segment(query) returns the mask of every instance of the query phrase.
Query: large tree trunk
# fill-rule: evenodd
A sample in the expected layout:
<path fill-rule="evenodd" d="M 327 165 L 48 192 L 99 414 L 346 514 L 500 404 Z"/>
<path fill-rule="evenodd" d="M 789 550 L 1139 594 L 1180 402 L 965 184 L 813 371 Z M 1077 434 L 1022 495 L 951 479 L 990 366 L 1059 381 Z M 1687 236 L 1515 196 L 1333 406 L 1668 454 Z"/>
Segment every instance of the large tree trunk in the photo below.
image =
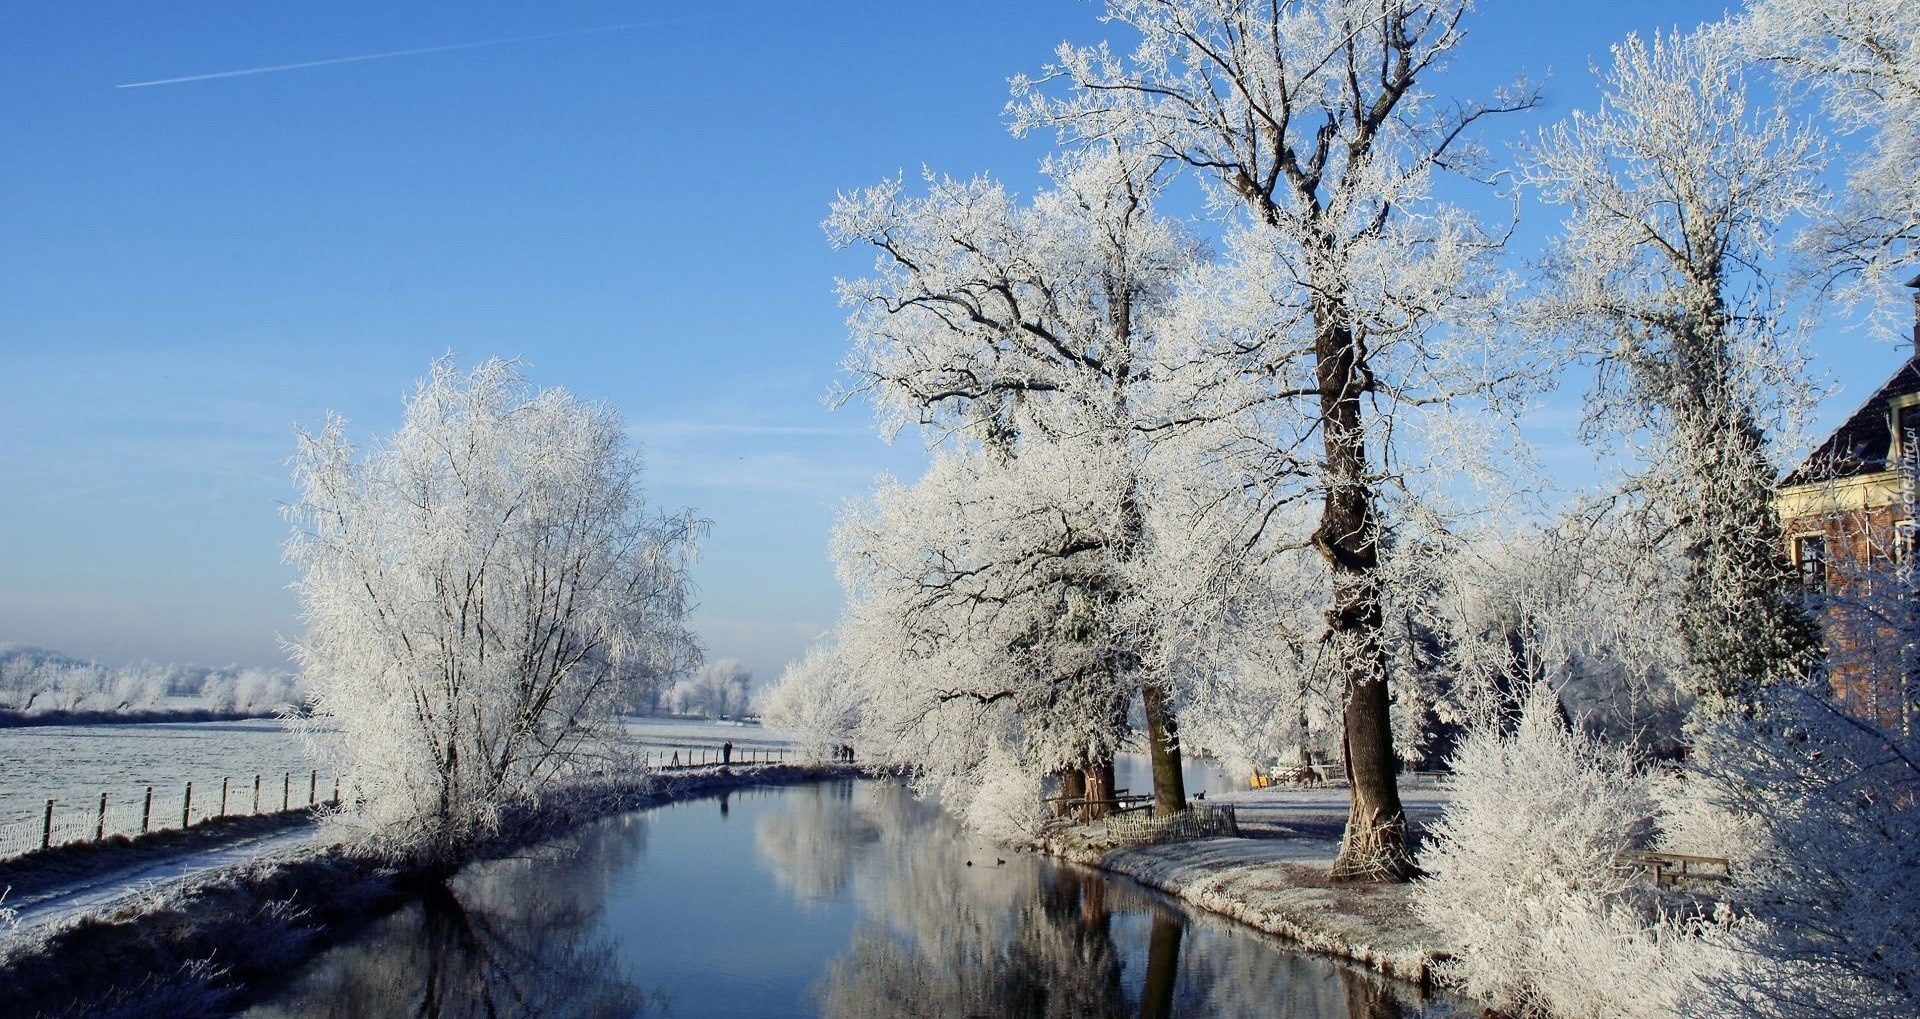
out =
<path fill-rule="evenodd" d="M 1084 820 L 1091 821 L 1103 818 L 1108 815 L 1115 792 L 1115 777 L 1114 762 L 1110 756 L 1102 761 L 1094 763 L 1085 769 L 1085 785 L 1088 804 Z"/>
<path fill-rule="evenodd" d="M 1142 685 L 1154 795 L 1154 812 L 1156 817 L 1168 817 L 1187 808 L 1177 723 L 1167 693 L 1159 684 L 1149 681 Z"/>
<path fill-rule="evenodd" d="M 1056 817 L 1079 816 L 1084 810 L 1084 806 L 1073 801 L 1083 799 L 1087 796 L 1086 775 L 1081 769 L 1069 768 L 1059 773 L 1061 799 L 1054 812 Z"/>
<path fill-rule="evenodd" d="M 1322 517 L 1312 540 L 1332 570 L 1332 606 L 1328 613 L 1328 639 L 1345 693 L 1342 742 L 1351 794 L 1350 814 L 1332 875 L 1337 880 L 1404 881 L 1417 874 L 1408 843 L 1406 819 L 1397 791 L 1385 662 L 1382 644 L 1383 615 L 1379 585 L 1379 530 L 1362 420 L 1362 395 L 1371 385 L 1356 338 L 1332 308 L 1322 313 L 1316 343 L 1316 367 L 1320 396 L 1326 490 Z"/>

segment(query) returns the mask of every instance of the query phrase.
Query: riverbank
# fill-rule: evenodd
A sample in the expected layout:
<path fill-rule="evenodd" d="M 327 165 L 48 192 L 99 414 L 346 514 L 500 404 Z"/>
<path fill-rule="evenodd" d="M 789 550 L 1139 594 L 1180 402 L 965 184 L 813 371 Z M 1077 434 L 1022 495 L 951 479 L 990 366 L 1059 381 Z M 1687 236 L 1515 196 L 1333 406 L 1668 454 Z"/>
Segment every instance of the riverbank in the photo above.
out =
<path fill-rule="evenodd" d="M 1102 822 L 1055 830 L 1041 842 L 1040 851 L 1128 878 L 1295 943 L 1305 950 L 1355 961 L 1390 977 L 1428 986 L 1435 964 L 1446 957 L 1444 936 L 1413 916 L 1411 885 L 1335 884 L 1327 878 L 1339 847 L 1348 807 L 1347 791 L 1340 786 L 1305 790 L 1272 788 L 1217 795 L 1207 802 L 1234 806 L 1242 837 L 1217 837 L 1148 845 L 1124 845 L 1109 837 Z M 1416 835 L 1438 817 L 1447 800 L 1443 792 L 1410 789 L 1401 795 Z"/>
<path fill-rule="evenodd" d="M 25 1016 L 196 1016 L 235 1007 L 347 933 L 397 907 L 435 877 L 407 871 L 363 847 L 337 842 L 318 844 L 186 880 L 141 889 L 130 900 L 95 913 L 0 936 L 0 998 L 10 1013 Z M 549 798 L 541 808 L 512 818 L 501 838 L 479 849 L 478 858 L 498 857 L 597 818 L 733 789 L 824 781 L 860 775 L 852 766 L 765 765 L 724 767 L 574 785 Z"/>
<path fill-rule="evenodd" d="M 198 708 L 167 709 L 156 708 L 127 710 L 49 710 L 30 713 L 9 709 L 0 709 L 0 729 L 86 725 L 176 724 L 273 719 L 281 717 L 279 709 L 239 711 Z"/>

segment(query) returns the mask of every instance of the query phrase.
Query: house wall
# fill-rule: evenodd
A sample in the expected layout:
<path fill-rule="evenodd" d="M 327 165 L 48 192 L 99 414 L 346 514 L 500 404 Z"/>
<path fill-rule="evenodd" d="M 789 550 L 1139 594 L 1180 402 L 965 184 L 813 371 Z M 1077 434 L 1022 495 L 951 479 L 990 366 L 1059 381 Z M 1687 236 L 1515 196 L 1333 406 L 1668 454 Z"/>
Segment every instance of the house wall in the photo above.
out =
<path fill-rule="evenodd" d="M 1920 568 L 1913 551 L 1913 499 L 1896 471 L 1824 485 L 1782 490 L 1779 501 L 1784 534 L 1796 567 L 1803 567 L 1804 538 L 1820 537 L 1825 549 L 1824 591 L 1808 592 L 1823 631 L 1827 652 L 1827 673 L 1837 700 L 1848 713 L 1898 731 L 1915 720 L 1912 698 L 1920 660 L 1920 598 L 1916 598 L 1914 572 Z"/>

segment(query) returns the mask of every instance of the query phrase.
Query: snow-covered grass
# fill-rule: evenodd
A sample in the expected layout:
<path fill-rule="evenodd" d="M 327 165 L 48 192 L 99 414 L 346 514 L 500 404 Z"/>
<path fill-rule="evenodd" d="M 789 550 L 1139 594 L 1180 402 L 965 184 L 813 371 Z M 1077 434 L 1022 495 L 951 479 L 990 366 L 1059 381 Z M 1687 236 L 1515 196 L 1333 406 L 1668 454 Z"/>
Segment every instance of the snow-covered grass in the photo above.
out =
<path fill-rule="evenodd" d="M 1269 788 L 1208 797 L 1235 806 L 1245 838 L 1218 837 L 1143 846 L 1124 846 L 1104 837 L 1100 823 L 1052 830 L 1036 846 L 1043 852 L 1126 876 L 1203 908 L 1289 940 L 1305 950 L 1352 960 L 1389 976 L 1423 983 L 1444 953 L 1445 937 L 1414 915 L 1410 885 L 1335 883 L 1329 877 L 1349 805 L 1345 787 L 1325 786 L 1313 789 Z M 1410 795 L 1406 806 L 1417 824 L 1436 815 L 1446 799 L 1445 793 Z"/>

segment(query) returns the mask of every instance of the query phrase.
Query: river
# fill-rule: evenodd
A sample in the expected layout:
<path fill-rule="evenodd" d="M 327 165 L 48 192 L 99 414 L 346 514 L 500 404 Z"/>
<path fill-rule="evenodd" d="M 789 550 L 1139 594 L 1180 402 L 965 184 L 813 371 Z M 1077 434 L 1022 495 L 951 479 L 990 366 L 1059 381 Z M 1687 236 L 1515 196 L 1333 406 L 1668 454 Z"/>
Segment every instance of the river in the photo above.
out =
<path fill-rule="evenodd" d="M 935 806 L 885 781 L 845 782 L 739 792 L 616 817 L 524 856 L 472 865 L 439 893 L 411 902 L 315 958 L 243 1014 L 252 1019 L 315 1019 L 374 1015 L 779 1017 L 984 1016 L 1287 1016 L 1308 1019 L 1454 1016 L 1447 1003 L 1421 1000 L 1417 990 L 1332 961 L 1291 952 L 1278 940 L 1200 912 L 1123 879 L 995 847 L 968 836 Z"/>

